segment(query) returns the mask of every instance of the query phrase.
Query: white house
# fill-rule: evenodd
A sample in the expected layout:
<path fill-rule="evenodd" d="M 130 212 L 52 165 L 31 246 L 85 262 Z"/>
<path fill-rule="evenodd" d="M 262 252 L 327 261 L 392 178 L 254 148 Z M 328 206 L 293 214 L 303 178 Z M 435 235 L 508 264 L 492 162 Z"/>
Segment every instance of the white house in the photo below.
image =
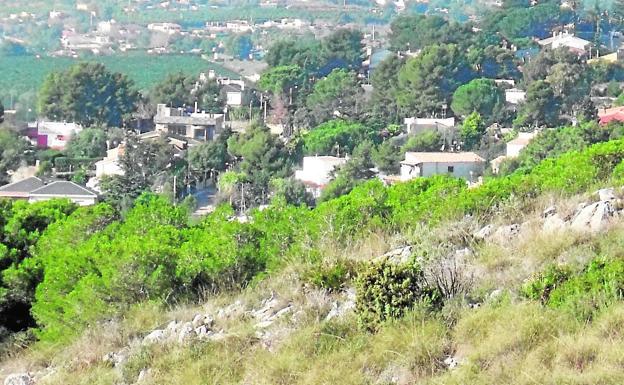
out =
<path fill-rule="evenodd" d="M 83 206 L 92 205 L 96 203 L 98 197 L 96 193 L 75 183 L 66 181 L 57 181 L 47 184 L 39 178 L 34 177 L 29 178 L 0 187 L 0 197 L 17 200 L 26 200 L 30 202 L 34 202 L 45 201 L 53 199 L 68 199 L 77 204 Z"/>
<path fill-rule="evenodd" d="M 45 201 L 55 199 L 68 199 L 81 206 L 85 206 L 94 205 L 97 201 L 98 195 L 94 192 L 73 182 L 67 181 L 56 181 L 43 186 L 30 192 L 28 202 L 34 202 Z"/>
<path fill-rule="evenodd" d="M 561 47 L 565 47 L 574 52 L 580 55 L 585 55 L 591 46 L 591 42 L 577 37 L 567 32 L 560 32 L 549 38 L 538 41 L 538 44 L 543 47 L 552 49 L 556 49 Z"/>
<path fill-rule="evenodd" d="M 96 171 L 96 177 L 100 178 L 104 176 L 123 175 L 125 174 L 119 162 L 120 157 L 124 154 L 125 148 L 122 144 L 117 147 L 107 151 L 107 157 L 95 163 Z"/>
<path fill-rule="evenodd" d="M 506 145 L 506 157 L 517 157 L 521 151 L 523 149 L 529 144 L 531 140 L 535 137 L 536 133 L 532 132 L 531 133 L 527 133 L 521 132 L 523 133 L 519 133 L 518 137 L 510 141 Z"/>
<path fill-rule="evenodd" d="M 165 33 L 170 35 L 174 35 L 180 33 L 181 31 L 181 27 L 179 24 L 171 23 L 152 23 L 147 26 L 148 30 L 156 32 Z"/>
<path fill-rule="evenodd" d="M 322 191 L 325 187 L 332 179 L 332 173 L 334 170 L 347 162 L 347 158 L 342 158 L 331 156 L 309 156 L 303 158 L 303 166 L 302 170 L 297 170 L 295 174 L 295 179 L 299 180 L 305 184 L 309 192 L 313 194 L 314 197 L 319 197 Z"/>
<path fill-rule="evenodd" d="M 471 152 L 454 153 L 432 152 L 407 152 L 405 155 L 405 160 L 401 162 L 401 180 L 404 181 L 419 177 L 448 174 L 452 176 L 466 179 L 473 182 L 484 171 L 485 160 L 476 154 Z"/>
<path fill-rule="evenodd" d="M 522 102 L 526 99 L 526 92 L 522 90 L 516 88 L 513 88 L 505 90 L 505 98 L 506 102 L 512 104 L 516 105 L 521 103 Z"/>
<path fill-rule="evenodd" d="M 64 150 L 71 137 L 79 133 L 83 130 L 82 126 L 76 123 L 41 121 L 28 123 L 28 135 L 32 143 L 39 148 L 49 148 L 59 150 Z"/>

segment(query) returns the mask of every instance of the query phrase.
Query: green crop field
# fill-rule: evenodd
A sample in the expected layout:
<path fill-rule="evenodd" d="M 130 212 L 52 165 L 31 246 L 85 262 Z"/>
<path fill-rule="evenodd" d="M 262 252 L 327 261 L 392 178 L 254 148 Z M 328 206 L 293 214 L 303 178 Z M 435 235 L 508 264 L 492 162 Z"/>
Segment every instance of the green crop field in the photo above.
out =
<path fill-rule="evenodd" d="M 236 77 L 240 76 L 214 63 L 207 61 L 197 56 L 177 55 L 154 56 L 136 53 L 131 55 L 120 55 L 82 59 L 44 57 L 40 58 L 29 56 L 4 57 L 0 56 L 0 95 L 4 104 L 9 108 L 11 101 L 26 93 L 38 90 L 46 76 L 53 71 L 61 71 L 78 62 L 87 60 L 100 62 L 112 71 L 123 73 L 135 82 L 137 88 L 141 90 L 148 90 L 171 73 L 180 72 L 191 74 L 197 74 L 213 69 L 219 74 L 226 76 Z"/>

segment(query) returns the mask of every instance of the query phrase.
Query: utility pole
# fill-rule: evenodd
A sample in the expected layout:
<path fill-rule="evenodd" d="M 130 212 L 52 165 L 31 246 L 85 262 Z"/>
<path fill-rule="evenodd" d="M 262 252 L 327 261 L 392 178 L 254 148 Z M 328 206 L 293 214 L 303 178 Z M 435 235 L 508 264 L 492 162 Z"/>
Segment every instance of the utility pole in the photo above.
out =
<path fill-rule="evenodd" d="M 177 189 L 177 175 L 174 175 L 173 182 L 173 202 L 174 206 L 176 205 L 177 201 L 176 197 Z"/>

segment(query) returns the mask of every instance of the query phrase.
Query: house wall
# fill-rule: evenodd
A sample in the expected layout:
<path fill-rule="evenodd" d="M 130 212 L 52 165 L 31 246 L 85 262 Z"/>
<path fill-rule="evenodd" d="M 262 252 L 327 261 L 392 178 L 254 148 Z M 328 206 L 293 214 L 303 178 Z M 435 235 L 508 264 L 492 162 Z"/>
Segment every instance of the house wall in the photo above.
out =
<path fill-rule="evenodd" d="M 31 197 L 27 200 L 32 203 L 36 202 L 52 200 L 53 199 L 61 199 L 65 198 L 69 199 L 74 203 L 78 204 L 80 206 L 88 206 L 96 204 L 97 199 L 95 198 L 83 197 L 85 198 L 78 197 L 74 197 L 52 196 L 29 196 Z"/>
<path fill-rule="evenodd" d="M 332 171 L 338 166 L 345 163 L 346 159 L 337 158 L 333 160 L 323 157 L 304 157 L 303 162 L 303 170 L 297 171 L 296 174 L 296 179 L 306 182 L 310 182 L 316 185 L 324 185 L 330 182 Z"/>
<path fill-rule="evenodd" d="M 95 164 L 96 168 L 96 177 L 100 178 L 104 176 L 124 175 L 124 172 L 120 166 L 116 161 L 112 160 L 104 160 L 98 162 Z"/>
<path fill-rule="evenodd" d="M 449 174 L 455 177 L 471 180 L 471 171 L 473 179 L 482 174 L 484 165 L 479 162 L 459 162 L 455 163 L 451 162 L 438 162 L 436 163 L 424 163 L 419 166 L 415 166 L 403 164 L 401 167 L 401 180 L 406 181 L 418 177 L 427 177 L 437 175 L 444 175 Z M 453 171 L 449 173 L 449 167 L 453 167 Z"/>
<path fill-rule="evenodd" d="M 242 92 L 227 92 L 227 97 L 226 104 L 230 106 L 241 106 L 243 103 L 243 99 Z"/>

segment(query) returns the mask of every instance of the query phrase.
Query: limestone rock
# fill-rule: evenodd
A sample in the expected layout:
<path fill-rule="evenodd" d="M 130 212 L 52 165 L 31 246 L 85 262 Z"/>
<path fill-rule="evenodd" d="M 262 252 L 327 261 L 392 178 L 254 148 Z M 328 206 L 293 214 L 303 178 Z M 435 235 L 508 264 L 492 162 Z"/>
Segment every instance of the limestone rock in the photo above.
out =
<path fill-rule="evenodd" d="M 609 223 L 615 212 L 612 205 L 609 201 L 601 201 L 586 206 L 578 212 L 576 216 L 572 219 L 571 226 L 572 229 L 579 232 L 587 232 L 594 233 L 603 230 Z"/>
<path fill-rule="evenodd" d="M 167 338 L 167 334 L 165 330 L 157 329 L 148 334 L 143 340 L 143 344 L 148 344 L 159 343 L 164 342 Z"/>
<path fill-rule="evenodd" d="M 557 214 L 551 215 L 553 216 L 548 216 L 545 220 L 542 226 L 543 232 L 548 233 L 556 233 L 562 231 L 566 228 L 566 222 Z"/>
<path fill-rule="evenodd" d="M 494 229 L 494 225 L 490 224 L 482 228 L 477 232 L 473 234 L 474 238 L 481 239 L 479 240 L 483 240 L 485 239 L 491 235 Z"/>
<path fill-rule="evenodd" d="M 496 240 L 500 242 L 504 242 L 508 241 L 516 236 L 520 233 L 521 226 L 518 224 L 513 224 L 499 227 L 494 233 L 492 237 Z"/>
<path fill-rule="evenodd" d="M 597 195 L 598 195 L 600 201 L 611 201 L 616 199 L 617 198 L 614 192 L 614 188 L 604 188 L 597 191 Z"/>
<path fill-rule="evenodd" d="M 448 369 L 452 369 L 456 368 L 460 364 L 458 360 L 454 357 L 448 356 L 444 361 L 444 363 L 447 367 Z"/>
<path fill-rule="evenodd" d="M 390 251 L 381 256 L 380 259 L 386 259 L 390 262 L 396 264 L 403 264 L 409 262 L 410 258 L 412 255 L 412 246 L 405 246 Z"/>
<path fill-rule="evenodd" d="M 178 343 L 182 343 L 186 342 L 191 339 L 195 335 L 195 331 L 191 322 L 185 322 L 181 327 L 177 337 Z"/>
<path fill-rule="evenodd" d="M 30 374 L 26 373 L 21 373 L 17 374 L 14 374 L 7 376 L 4 382 L 4 385 L 35 385 L 35 383 L 34 379 Z"/>

